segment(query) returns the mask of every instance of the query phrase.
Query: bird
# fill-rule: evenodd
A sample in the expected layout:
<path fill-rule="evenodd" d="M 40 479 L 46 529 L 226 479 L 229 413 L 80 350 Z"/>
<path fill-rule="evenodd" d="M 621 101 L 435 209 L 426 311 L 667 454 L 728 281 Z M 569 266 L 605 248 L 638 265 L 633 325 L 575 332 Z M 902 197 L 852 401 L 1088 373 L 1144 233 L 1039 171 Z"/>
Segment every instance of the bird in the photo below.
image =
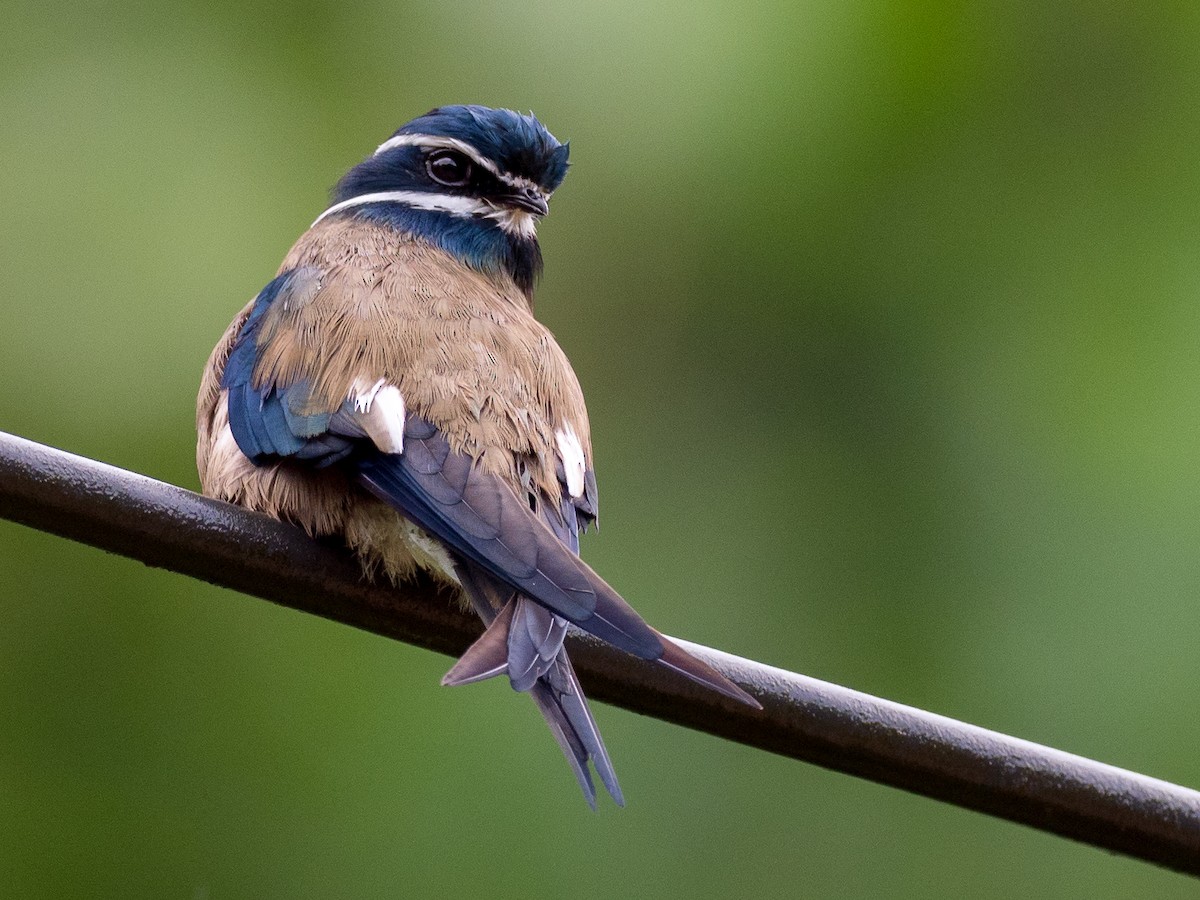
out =
<path fill-rule="evenodd" d="M 505 674 L 515 690 L 531 694 L 569 763 L 588 803 L 597 808 L 592 769 L 618 806 L 625 803 L 613 766 L 563 643 L 570 624 L 642 660 L 652 660 L 738 702 L 759 707 L 752 695 L 651 627 L 579 555 L 579 536 L 598 520 L 598 501 L 588 417 L 581 388 L 565 353 L 533 313 L 534 291 L 543 263 L 536 231 L 568 169 L 569 144 L 558 141 L 534 115 L 472 104 L 437 107 L 405 124 L 337 182 L 330 203 L 287 253 L 275 277 L 235 316 L 206 363 L 197 400 L 197 464 L 203 493 L 290 522 L 317 538 L 337 539 L 360 559 L 365 574 L 402 586 L 422 571 L 457 593 L 482 621 L 485 630 L 446 674 L 442 684 L 458 686 Z"/>

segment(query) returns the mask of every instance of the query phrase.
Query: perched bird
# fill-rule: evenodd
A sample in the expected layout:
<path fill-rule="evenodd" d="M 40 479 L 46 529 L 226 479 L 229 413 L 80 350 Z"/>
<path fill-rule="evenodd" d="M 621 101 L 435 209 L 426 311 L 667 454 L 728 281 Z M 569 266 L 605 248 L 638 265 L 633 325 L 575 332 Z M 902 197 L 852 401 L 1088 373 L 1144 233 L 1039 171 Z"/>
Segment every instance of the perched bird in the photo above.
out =
<path fill-rule="evenodd" d="M 442 681 L 459 685 L 506 673 L 514 689 L 530 692 L 567 757 L 591 806 L 596 800 L 588 760 L 617 804 L 623 803 L 616 776 L 563 645 L 569 622 L 641 659 L 653 660 L 739 701 L 759 705 L 737 686 L 651 628 L 578 555 L 580 532 L 597 519 L 597 497 L 588 420 L 580 387 L 564 353 L 532 313 L 534 285 L 543 264 L 535 229 L 568 169 L 568 150 L 534 116 L 477 106 L 446 106 L 410 121 L 339 181 L 331 204 L 291 248 L 274 279 L 236 316 L 208 360 L 198 399 L 198 466 L 204 493 L 292 522 L 315 536 L 340 536 L 368 570 L 402 583 L 419 568 L 462 591 L 487 628 Z"/>

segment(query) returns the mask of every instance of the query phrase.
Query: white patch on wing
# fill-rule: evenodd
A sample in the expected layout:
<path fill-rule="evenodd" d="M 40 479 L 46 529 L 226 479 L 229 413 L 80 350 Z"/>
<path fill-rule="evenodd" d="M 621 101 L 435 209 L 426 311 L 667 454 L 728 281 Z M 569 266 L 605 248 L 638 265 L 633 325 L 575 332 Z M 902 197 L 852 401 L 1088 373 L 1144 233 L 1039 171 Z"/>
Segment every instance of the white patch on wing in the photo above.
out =
<path fill-rule="evenodd" d="M 559 454 L 562 460 L 565 474 L 568 492 L 572 498 L 578 498 L 583 495 L 585 488 L 585 479 L 586 463 L 583 450 L 579 439 L 572 426 L 568 423 L 555 433 Z"/>
<path fill-rule="evenodd" d="M 348 396 L 356 410 L 358 422 L 379 450 L 386 453 L 403 453 L 403 440 L 406 411 L 403 398 L 398 388 L 382 379 L 372 382 L 368 379 L 355 379 Z"/>
<path fill-rule="evenodd" d="M 386 384 L 385 379 L 381 378 L 373 383 L 366 379 L 360 377 L 355 380 L 350 389 L 348 398 L 353 404 L 358 412 L 363 413 L 368 412 L 375 397 L 379 390 Z"/>

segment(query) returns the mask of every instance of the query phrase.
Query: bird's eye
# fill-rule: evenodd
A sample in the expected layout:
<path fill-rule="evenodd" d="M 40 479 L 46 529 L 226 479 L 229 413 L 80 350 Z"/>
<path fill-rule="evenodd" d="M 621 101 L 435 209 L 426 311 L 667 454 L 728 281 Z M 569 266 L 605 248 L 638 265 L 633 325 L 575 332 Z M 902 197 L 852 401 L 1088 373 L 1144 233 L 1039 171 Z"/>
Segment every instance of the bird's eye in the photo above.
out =
<path fill-rule="evenodd" d="M 460 153 L 449 150 L 439 150 L 428 157 L 426 161 L 426 169 L 431 178 L 443 185 L 457 187 L 465 185 L 471 177 L 472 171 L 472 166 L 470 161 Z"/>

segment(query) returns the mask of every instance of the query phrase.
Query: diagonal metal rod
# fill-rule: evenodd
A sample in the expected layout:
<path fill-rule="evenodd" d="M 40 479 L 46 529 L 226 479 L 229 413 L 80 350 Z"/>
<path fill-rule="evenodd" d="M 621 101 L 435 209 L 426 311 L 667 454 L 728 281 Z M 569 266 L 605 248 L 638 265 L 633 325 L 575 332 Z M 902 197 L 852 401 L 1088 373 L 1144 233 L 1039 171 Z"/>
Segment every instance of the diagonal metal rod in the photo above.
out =
<path fill-rule="evenodd" d="M 1200 874 L 1200 792 L 697 645 L 686 646 L 760 699 L 763 711 L 750 710 L 657 667 L 588 640 L 576 639 L 571 653 L 589 695 L 644 714 L 1021 823 L 1192 874 Z M 0 517 L 422 647 L 457 656 L 478 634 L 480 628 L 429 582 L 398 590 L 365 582 L 356 563 L 343 551 L 311 541 L 296 528 L 155 480 L 0 432 Z"/>

